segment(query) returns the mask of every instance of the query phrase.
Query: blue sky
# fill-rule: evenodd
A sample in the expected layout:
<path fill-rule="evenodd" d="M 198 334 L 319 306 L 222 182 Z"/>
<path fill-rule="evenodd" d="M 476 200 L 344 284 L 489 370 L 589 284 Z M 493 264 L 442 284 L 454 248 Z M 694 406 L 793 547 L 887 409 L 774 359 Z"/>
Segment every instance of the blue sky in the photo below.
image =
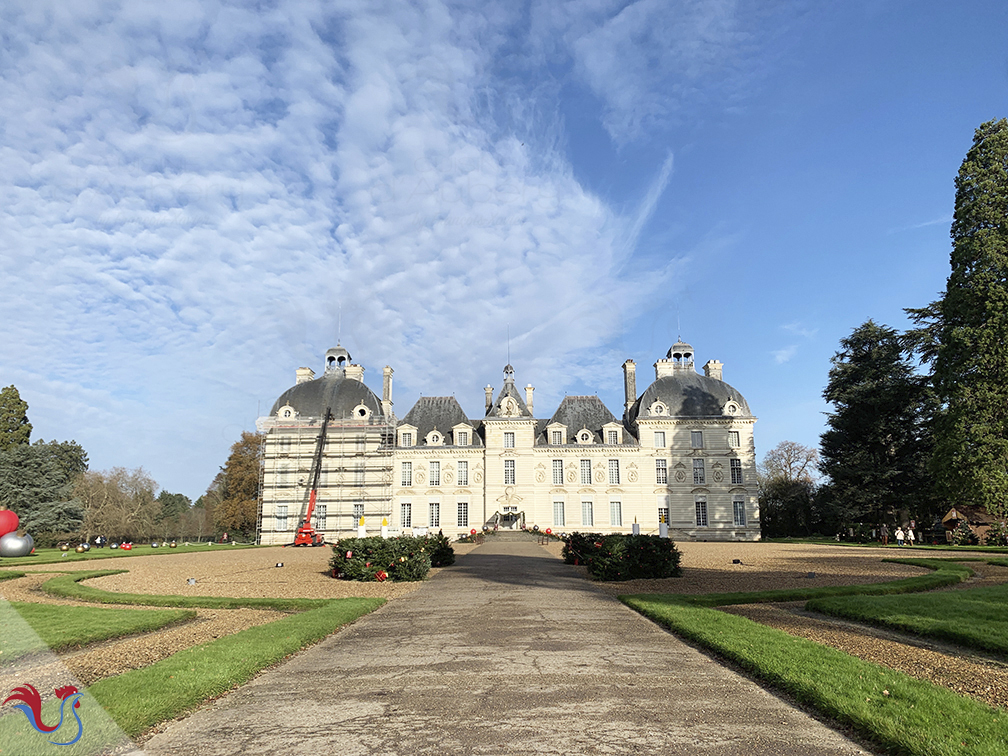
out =
<path fill-rule="evenodd" d="M 617 415 L 623 403 L 621 363 L 633 358 L 641 392 L 680 329 L 701 363 L 715 357 L 759 417 L 755 437 L 760 455 L 784 439 L 816 446 L 824 421 L 821 394 L 838 341 L 867 319 L 905 328 L 903 308 L 925 305 L 945 286 L 956 171 L 980 122 L 1008 115 L 1008 8 L 1003 2 L 758 2 L 747 0 L 398 3 L 116 3 L 92 2 L 9 2 L 0 7 L 0 383 L 15 384 L 29 403 L 35 438 L 77 439 L 89 452 L 92 469 L 143 466 L 166 489 L 198 497 L 225 460 L 230 446 L 307 365 L 318 371 L 342 321 L 342 340 L 379 393 L 383 364 L 395 368 L 395 409 L 402 417 L 419 395 L 454 394 L 473 417 L 482 416 L 484 384 L 500 387 L 508 346 L 519 383 L 536 385 L 536 415 L 549 416 L 566 393 L 598 393 Z"/>

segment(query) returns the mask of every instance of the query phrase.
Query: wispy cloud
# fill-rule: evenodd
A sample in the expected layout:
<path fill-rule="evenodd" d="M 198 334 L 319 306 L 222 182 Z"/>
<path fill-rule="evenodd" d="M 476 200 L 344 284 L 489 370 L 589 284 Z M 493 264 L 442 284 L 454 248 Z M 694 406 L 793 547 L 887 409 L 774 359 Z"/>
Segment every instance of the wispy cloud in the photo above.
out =
<path fill-rule="evenodd" d="M 807 339 L 812 339 L 818 334 L 818 328 L 811 328 L 800 322 L 796 321 L 788 324 L 782 325 L 781 328 L 788 332 Z"/>
<path fill-rule="evenodd" d="M 797 353 L 798 349 L 798 345 L 790 345 L 782 349 L 772 351 L 771 354 L 777 364 L 782 364 L 791 360 Z"/>
<path fill-rule="evenodd" d="M 931 220 L 893 228 L 887 232 L 891 234 L 920 229 L 937 225 L 950 226 L 953 219 L 951 215 L 947 214 Z"/>

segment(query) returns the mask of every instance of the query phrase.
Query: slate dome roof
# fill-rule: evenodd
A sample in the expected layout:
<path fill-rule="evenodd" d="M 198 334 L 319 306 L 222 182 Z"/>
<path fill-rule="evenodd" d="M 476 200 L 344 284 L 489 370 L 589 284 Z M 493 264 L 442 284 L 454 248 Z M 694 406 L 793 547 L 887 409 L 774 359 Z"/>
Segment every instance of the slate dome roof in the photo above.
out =
<path fill-rule="evenodd" d="M 731 400 L 738 406 L 735 416 L 750 417 L 751 411 L 747 402 L 740 392 L 724 381 L 699 374 L 691 369 L 681 369 L 652 383 L 631 408 L 629 418 L 631 422 L 639 418 L 666 417 L 720 417 L 726 414 L 724 408 Z M 666 411 L 661 415 L 651 414 L 650 410 L 656 401 L 664 405 Z"/>
<path fill-rule="evenodd" d="M 326 371 L 322 376 L 316 379 L 297 384 L 284 392 L 276 401 L 270 412 L 274 417 L 283 405 L 289 405 L 303 417 L 320 417 L 324 415 L 326 407 L 330 407 L 334 418 L 350 418 L 355 408 L 362 404 L 368 408 L 374 416 L 382 416 L 382 405 L 378 397 L 361 381 L 346 377 L 343 370 L 336 369 Z"/>

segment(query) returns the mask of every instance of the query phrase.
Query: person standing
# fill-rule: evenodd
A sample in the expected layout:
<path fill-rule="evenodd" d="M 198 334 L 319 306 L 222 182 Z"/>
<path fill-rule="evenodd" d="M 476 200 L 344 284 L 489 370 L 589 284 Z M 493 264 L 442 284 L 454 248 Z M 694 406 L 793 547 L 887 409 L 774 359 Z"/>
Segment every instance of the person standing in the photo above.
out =
<path fill-rule="evenodd" d="M 915 542 L 915 535 L 912 527 L 907 529 L 906 534 L 906 541 L 909 546 L 913 546 Z"/>
<path fill-rule="evenodd" d="M 898 546 L 903 546 L 904 542 L 904 533 L 901 526 L 898 526 L 895 532 L 895 536 Z"/>
<path fill-rule="evenodd" d="M 889 531 L 886 523 L 881 524 L 881 538 L 883 545 L 888 545 L 889 537 Z"/>

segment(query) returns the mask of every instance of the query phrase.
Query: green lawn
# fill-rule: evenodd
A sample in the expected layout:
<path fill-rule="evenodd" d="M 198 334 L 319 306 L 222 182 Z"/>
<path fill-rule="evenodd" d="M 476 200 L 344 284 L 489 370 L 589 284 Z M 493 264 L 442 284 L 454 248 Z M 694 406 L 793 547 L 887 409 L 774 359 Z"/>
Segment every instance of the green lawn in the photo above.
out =
<path fill-rule="evenodd" d="M 225 597 L 143 594 L 112 592 L 88 586 L 80 585 L 82 581 L 92 578 L 121 573 L 127 570 L 96 570 L 75 572 L 57 576 L 42 584 L 42 590 L 52 595 L 96 603 L 173 607 L 234 609 L 239 608 L 262 608 L 288 612 L 299 612 L 319 607 L 327 603 L 328 599 L 231 598 Z"/>
<path fill-rule="evenodd" d="M 844 724 L 887 751 L 910 756 L 1001 756 L 1008 742 L 1008 712 L 995 709 L 942 688 L 812 642 L 758 624 L 747 619 L 683 601 L 683 597 L 666 595 L 621 596 L 627 605 L 690 640 L 739 665 L 753 677 L 786 692 L 835 721 Z"/>
<path fill-rule="evenodd" d="M 168 625 L 194 618 L 196 613 L 191 610 L 154 609 L 146 610 L 51 605 L 21 602 L 10 602 L 10 606 L 24 619 L 50 649 L 59 651 L 96 642 L 159 629 Z M 7 644 L 17 639 L 0 638 L 0 647 L 7 659 Z"/>
<path fill-rule="evenodd" d="M 180 542 L 174 550 L 164 545 L 154 549 L 148 544 L 135 544 L 131 550 L 111 549 L 107 548 L 99 549 L 92 547 L 90 551 L 79 554 L 74 551 L 62 552 L 57 548 L 38 548 L 34 553 L 24 557 L 0 557 L 0 568 L 11 568 L 42 564 L 72 564 L 85 561 L 155 555 L 169 556 L 174 554 L 215 551 L 227 549 L 272 548 L 247 544 L 229 545 L 203 542 L 187 546 Z"/>
<path fill-rule="evenodd" d="M 175 718 L 197 707 L 206 701 L 246 682 L 261 670 L 322 639 L 340 627 L 381 606 L 384 599 L 350 598 L 332 600 L 317 608 L 243 631 L 209 643 L 179 652 L 148 667 L 96 682 L 88 690 L 126 733 L 134 737 L 163 721 Z"/>
<path fill-rule="evenodd" d="M 855 596 L 817 599 L 808 602 L 805 608 L 833 616 L 846 618 L 921 636 L 950 641 L 974 649 L 992 652 L 1008 658 L 1008 584 L 941 593 L 888 596 Z"/>

